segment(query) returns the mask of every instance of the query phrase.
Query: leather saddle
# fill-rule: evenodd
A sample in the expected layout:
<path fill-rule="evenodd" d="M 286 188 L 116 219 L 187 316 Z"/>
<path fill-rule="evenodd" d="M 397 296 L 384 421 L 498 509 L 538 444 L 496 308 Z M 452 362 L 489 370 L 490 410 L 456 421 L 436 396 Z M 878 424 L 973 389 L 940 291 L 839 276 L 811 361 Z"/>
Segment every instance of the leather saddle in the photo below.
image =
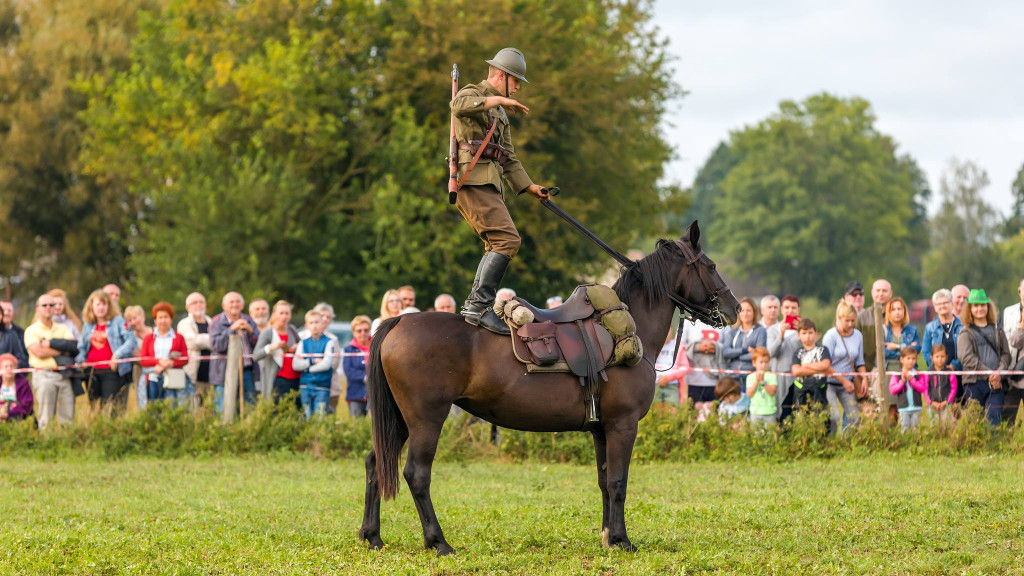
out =
<path fill-rule="evenodd" d="M 615 344 L 614 338 L 600 322 L 594 306 L 587 297 L 586 286 L 579 286 L 564 304 L 554 309 L 540 309 L 517 297 L 518 303 L 533 313 L 534 321 L 523 325 L 513 332 L 512 337 L 514 353 L 518 360 L 527 365 L 527 372 L 570 372 L 577 376 L 587 393 L 587 417 L 589 422 L 597 422 L 598 379 L 607 381 L 606 368 L 613 359 Z"/>

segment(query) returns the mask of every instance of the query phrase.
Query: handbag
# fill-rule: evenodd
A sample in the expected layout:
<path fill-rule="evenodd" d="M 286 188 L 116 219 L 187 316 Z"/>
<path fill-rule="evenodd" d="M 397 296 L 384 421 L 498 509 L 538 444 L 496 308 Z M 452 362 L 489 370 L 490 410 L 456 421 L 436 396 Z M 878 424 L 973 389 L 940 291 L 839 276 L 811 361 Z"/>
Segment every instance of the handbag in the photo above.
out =
<path fill-rule="evenodd" d="M 164 389 L 175 390 L 183 390 L 186 386 L 184 369 L 174 368 L 169 368 L 163 372 L 163 381 L 162 386 Z"/>

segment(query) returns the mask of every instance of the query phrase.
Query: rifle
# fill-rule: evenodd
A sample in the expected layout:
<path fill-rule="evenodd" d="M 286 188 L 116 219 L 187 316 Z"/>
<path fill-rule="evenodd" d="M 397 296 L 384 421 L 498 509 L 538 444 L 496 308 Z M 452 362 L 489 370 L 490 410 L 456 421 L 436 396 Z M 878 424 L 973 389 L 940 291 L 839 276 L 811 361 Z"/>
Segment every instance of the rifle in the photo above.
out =
<path fill-rule="evenodd" d="M 450 204 L 455 204 L 458 190 L 457 173 L 457 161 L 458 147 L 456 137 L 456 129 L 454 112 L 451 116 L 450 138 L 449 165 L 450 178 L 448 185 L 448 199 Z M 453 64 L 452 75 L 452 100 L 456 97 L 458 90 L 458 82 L 459 74 L 457 64 Z"/>

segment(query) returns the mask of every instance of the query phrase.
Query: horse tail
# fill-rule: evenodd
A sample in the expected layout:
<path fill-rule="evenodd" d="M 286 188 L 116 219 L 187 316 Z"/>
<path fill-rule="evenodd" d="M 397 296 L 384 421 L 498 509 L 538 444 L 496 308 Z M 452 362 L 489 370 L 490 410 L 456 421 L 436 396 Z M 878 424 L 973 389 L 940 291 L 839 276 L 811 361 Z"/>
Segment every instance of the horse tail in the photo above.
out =
<path fill-rule="evenodd" d="M 375 467 L 379 492 L 383 500 L 395 498 L 399 484 L 398 460 L 403 443 L 400 428 L 404 425 L 404 421 L 396 403 L 385 374 L 381 357 L 381 347 L 388 334 L 398 324 L 400 316 L 382 321 L 372 339 L 370 348 L 366 379 L 369 407 L 372 425 L 372 445 L 375 456 Z"/>

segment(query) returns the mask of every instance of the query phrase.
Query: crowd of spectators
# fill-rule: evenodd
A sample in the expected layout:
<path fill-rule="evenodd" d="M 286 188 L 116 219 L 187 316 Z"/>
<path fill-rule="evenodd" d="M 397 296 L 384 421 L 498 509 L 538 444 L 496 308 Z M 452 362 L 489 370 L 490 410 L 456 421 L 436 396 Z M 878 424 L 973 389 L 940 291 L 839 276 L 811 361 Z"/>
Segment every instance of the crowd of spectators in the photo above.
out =
<path fill-rule="evenodd" d="M 241 360 L 237 369 L 242 405 L 253 405 L 261 399 L 276 402 L 293 392 L 297 406 L 308 417 L 335 412 L 343 392 L 350 416 L 357 418 L 367 415 L 366 370 L 371 334 L 383 319 L 417 311 L 415 288 L 407 285 L 384 293 L 378 318 L 358 314 L 350 321 L 351 341 L 342 342 L 328 329 L 336 319 L 332 305 L 321 301 L 304 314 L 302 326 L 292 325 L 293 304 L 282 300 L 272 304 L 259 297 L 246 304 L 243 295 L 232 290 L 221 297 L 220 310 L 210 317 L 206 296 L 197 292 L 187 295 L 184 304 L 185 312 L 179 318 L 172 303 L 157 302 L 148 311 L 138 304 L 121 308 L 121 289 L 110 283 L 88 295 L 79 315 L 64 290 L 54 289 L 37 297 L 31 323 L 24 329 L 15 322 L 15 305 L 10 301 L 0 301 L 0 421 L 34 418 L 39 428 L 46 429 L 54 420 L 63 425 L 74 421 L 76 397 L 86 395 L 90 409 L 115 416 L 125 413 L 133 389 L 140 411 L 157 400 L 194 409 L 207 404 L 219 415 L 225 410 L 225 385 L 230 371 L 227 358 L 232 347 L 237 345 Z M 455 298 L 449 294 L 439 294 L 429 310 L 457 314 Z M 562 303 L 550 300 L 549 308 Z"/>
<path fill-rule="evenodd" d="M 881 311 L 883 354 L 876 358 L 875 310 L 866 306 L 863 285 L 850 281 L 837 305 L 833 325 L 820 327 L 801 315 L 799 296 L 742 298 L 737 323 L 721 330 L 699 323 L 685 325 L 676 359 L 673 333 L 658 356 L 655 403 L 692 402 L 703 421 L 716 406 L 720 417 L 743 418 L 769 425 L 787 420 L 800 407 L 827 410 L 832 434 L 857 425 L 865 412 L 876 412 L 907 429 L 917 425 L 923 412 L 950 422 L 968 402 L 980 404 L 989 423 L 1013 422 L 1024 395 L 1024 376 L 955 374 L 949 371 L 1003 371 L 1024 369 L 1024 279 L 1017 288 L 1021 301 L 999 312 L 984 290 L 960 286 L 936 291 L 931 298 L 936 317 L 919 333 L 904 299 L 894 296 L 890 283 L 881 278 L 872 284 L 871 298 Z M 229 371 L 237 372 L 241 405 L 252 405 L 261 399 L 277 402 L 291 393 L 307 417 L 335 412 L 343 393 L 351 417 L 367 415 L 365 376 L 371 336 L 383 320 L 419 310 L 412 285 L 384 292 L 377 318 L 359 314 L 350 321 L 351 340 L 342 343 L 328 328 L 335 319 L 333 307 L 321 301 L 304 314 L 302 327 L 293 325 L 293 304 L 256 298 L 247 306 L 242 294 L 232 291 L 222 296 L 219 311 L 210 317 L 204 294 L 188 294 L 180 319 L 171 303 L 157 302 L 148 311 L 137 305 L 121 309 L 121 289 L 112 283 L 89 294 L 79 316 L 64 290 L 55 289 L 37 296 L 32 322 L 24 329 L 16 324 L 13 302 L 0 301 L 0 421 L 34 418 L 40 428 L 73 422 L 76 396 L 86 395 L 91 409 L 117 416 L 125 411 L 132 388 L 140 410 L 157 400 L 195 409 L 207 403 L 219 414 L 225 410 L 224 388 Z M 457 314 L 455 298 L 440 293 L 429 310 Z M 242 360 L 230 369 L 227 358 L 233 345 Z M 547 299 L 548 308 L 562 304 L 559 296 Z M 501 289 L 498 298 L 515 297 L 513 290 Z M 888 382 L 874 377 L 883 364 Z"/>
<path fill-rule="evenodd" d="M 1004 309 L 1001 315 L 985 291 L 961 285 L 935 291 L 930 300 L 936 317 L 924 326 L 923 335 L 910 320 L 910 310 L 905 299 L 894 296 L 890 282 L 880 278 L 871 285 L 871 300 L 879 306 L 883 355 L 876 355 L 876 310 L 866 305 L 863 285 L 855 280 L 846 285 L 843 297 L 836 305 L 833 325 L 820 327 L 800 314 L 800 299 L 797 295 L 765 296 L 757 303 L 748 297 L 741 300 L 737 324 L 719 330 L 699 322 L 682 330 L 678 358 L 671 358 L 677 344 L 671 333 L 658 358 L 655 403 L 677 404 L 688 399 L 704 421 L 716 406 L 719 416 L 770 424 L 782 423 L 803 406 L 828 411 L 830 432 L 836 434 L 860 423 L 862 413 L 876 414 L 905 429 L 917 426 L 924 411 L 943 422 L 951 422 L 968 403 L 978 403 L 990 424 L 1013 423 L 1024 396 L 1024 376 L 1001 374 L 953 374 L 957 371 L 1024 371 L 1024 313 L 1024 279 L 1018 286 L 1020 301 Z M 875 376 L 884 366 L 886 382 Z"/>

